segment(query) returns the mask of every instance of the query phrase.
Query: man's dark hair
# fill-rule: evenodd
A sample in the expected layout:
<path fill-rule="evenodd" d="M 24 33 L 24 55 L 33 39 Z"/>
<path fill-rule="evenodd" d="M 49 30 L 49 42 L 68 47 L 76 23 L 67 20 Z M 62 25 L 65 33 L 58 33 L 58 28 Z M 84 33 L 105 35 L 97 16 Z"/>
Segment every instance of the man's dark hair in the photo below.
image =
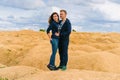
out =
<path fill-rule="evenodd" d="M 65 12 L 63 13 L 67 14 L 67 11 L 65 10 L 60 10 L 60 12 Z"/>

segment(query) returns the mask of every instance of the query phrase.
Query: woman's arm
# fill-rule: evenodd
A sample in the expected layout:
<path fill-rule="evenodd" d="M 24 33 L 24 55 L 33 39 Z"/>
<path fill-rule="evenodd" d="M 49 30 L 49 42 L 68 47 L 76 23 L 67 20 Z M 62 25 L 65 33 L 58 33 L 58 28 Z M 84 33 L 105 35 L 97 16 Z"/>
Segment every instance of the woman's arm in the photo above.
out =
<path fill-rule="evenodd" d="M 52 28 L 49 24 L 49 27 L 47 29 L 47 34 L 50 40 L 52 40 L 50 32 L 52 29 Z"/>
<path fill-rule="evenodd" d="M 49 32 L 48 34 L 47 34 L 50 40 L 52 40 L 51 35 Z"/>

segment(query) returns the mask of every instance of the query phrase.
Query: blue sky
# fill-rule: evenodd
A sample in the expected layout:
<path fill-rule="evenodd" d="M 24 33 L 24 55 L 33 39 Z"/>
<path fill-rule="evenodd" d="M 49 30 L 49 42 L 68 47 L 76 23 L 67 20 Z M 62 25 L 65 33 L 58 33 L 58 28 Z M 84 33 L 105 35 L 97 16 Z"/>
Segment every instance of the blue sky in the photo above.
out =
<path fill-rule="evenodd" d="M 42 28 L 46 29 L 48 26 L 48 22 L 47 24 L 48 18 L 53 11 L 54 13 L 54 11 L 59 13 L 59 10 L 62 9 L 66 9 L 68 13 L 68 16 L 67 16 L 70 20 L 72 24 L 73 29 L 76 29 L 77 31 L 94 32 L 120 32 L 120 0 L 1 0 L 0 3 L 0 30 L 15 30 L 30 29 L 38 31 L 41 27 Z"/>

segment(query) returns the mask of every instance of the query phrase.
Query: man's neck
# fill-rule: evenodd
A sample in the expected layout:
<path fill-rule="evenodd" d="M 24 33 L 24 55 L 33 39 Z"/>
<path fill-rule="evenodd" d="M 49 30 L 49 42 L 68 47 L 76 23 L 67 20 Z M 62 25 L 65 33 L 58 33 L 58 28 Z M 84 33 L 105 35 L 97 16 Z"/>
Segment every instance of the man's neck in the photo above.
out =
<path fill-rule="evenodd" d="M 65 18 L 61 20 L 63 21 L 64 22 L 65 22 L 67 18 Z"/>

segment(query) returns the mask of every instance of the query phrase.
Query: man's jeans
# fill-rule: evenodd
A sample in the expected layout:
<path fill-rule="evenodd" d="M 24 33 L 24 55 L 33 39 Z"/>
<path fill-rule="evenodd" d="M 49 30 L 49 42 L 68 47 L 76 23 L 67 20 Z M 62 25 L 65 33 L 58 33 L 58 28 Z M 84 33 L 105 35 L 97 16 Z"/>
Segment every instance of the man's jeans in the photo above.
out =
<path fill-rule="evenodd" d="M 55 57 L 57 52 L 59 39 L 54 39 L 54 38 L 49 42 L 51 42 L 52 48 L 52 53 L 50 59 L 49 65 L 51 65 L 55 66 Z"/>
<path fill-rule="evenodd" d="M 59 43 L 59 49 L 60 61 L 60 65 L 58 66 L 67 66 L 68 60 L 68 51 L 69 39 L 67 40 L 60 40 Z"/>

